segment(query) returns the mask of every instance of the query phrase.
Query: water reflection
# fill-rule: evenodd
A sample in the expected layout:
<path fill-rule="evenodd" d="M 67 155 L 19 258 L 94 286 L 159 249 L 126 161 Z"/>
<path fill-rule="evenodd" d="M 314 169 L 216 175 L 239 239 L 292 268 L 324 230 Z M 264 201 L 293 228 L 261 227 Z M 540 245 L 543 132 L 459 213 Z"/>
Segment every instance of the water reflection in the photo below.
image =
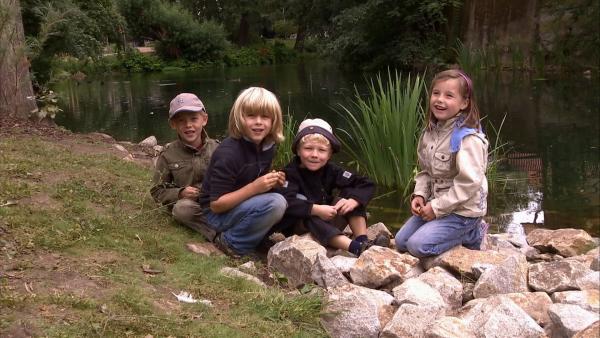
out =
<path fill-rule="evenodd" d="M 539 226 L 554 228 L 574 227 L 583 228 L 596 236 L 600 234 L 600 195 L 598 143 L 599 137 L 599 85 L 596 79 L 589 80 L 582 77 L 539 79 L 532 78 L 522 73 L 503 72 L 474 74 L 476 94 L 482 111 L 488 120 L 498 127 L 506 115 L 502 139 L 510 144 L 511 154 L 501 168 L 501 173 L 505 178 L 500 189 L 490 194 L 489 208 L 490 220 L 497 230 L 508 231 L 512 225 L 524 224 L 527 229 Z M 265 66 L 216 69 L 187 72 L 104 76 L 95 80 L 79 83 L 71 81 L 58 84 L 55 89 L 61 95 L 64 114 L 57 116 L 57 122 L 74 131 L 81 132 L 103 131 L 112 135 L 117 139 L 137 142 L 150 135 L 155 135 L 162 143 L 176 137 L 166 122 L 169 100 L 180 92 L 195 92 L 206 105 L 209 114 L 208 133 L 214 137 L 223 137 L 226 132 L 228 113 L 237 93 L 249 86 L 262 86 L 271 90 L 279 97 L 284 111 L 300 119 L 319 116 L 329 120 L 334 126 L 344 128 L 343 121 L 332 108 L 354 96 L 354 84 L 363 92 L 364 79 L 361 74 L 342 74 L 331 64 L 316 62 L 297 65 Z M 408 216 L 408 203 L 396 194 L 388 194 L 380 188 L 381 198 L 374 201 L 371 210 L 373 222 L 382 221 L 393 227 L 399 227 Z M 493 144 L 494 139 L 491 130 L 486 130 Z"/>

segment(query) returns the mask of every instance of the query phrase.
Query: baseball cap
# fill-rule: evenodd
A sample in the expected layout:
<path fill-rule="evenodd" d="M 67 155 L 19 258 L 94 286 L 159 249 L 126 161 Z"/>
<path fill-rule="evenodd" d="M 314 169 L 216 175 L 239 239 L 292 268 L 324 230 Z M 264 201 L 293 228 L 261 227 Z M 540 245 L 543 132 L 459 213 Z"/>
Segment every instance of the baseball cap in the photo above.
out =
<path fill-rule="evenodd" d="M 204 105 L 196 95 L 189 93 L 181 93 L 176 96 L 170 103 L 169 115 L 169 119 L 173 118 L 176 114 L 183 111 L 200 112 L 206 112 Z"/>

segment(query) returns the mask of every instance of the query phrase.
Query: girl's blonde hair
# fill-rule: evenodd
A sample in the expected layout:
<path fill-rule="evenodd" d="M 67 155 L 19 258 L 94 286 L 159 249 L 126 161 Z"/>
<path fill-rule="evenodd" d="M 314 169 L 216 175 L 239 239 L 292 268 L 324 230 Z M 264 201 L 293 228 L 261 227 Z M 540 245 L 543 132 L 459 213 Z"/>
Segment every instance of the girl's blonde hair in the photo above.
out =
<path fill-rule="evenodd" d="M 465 115 L 463 125 L 473 128 L 480 128 L 480 115 L 478 107 L 474 97 L 474 91 L 472 81 L 463 71 L 456 69 L 449 69 L 436 74 L 431 84 L 429 93 L 432 93 L 434 86 L 440 81 L 444 81 L 450 79 L 458 79 L 460 95 L 464 98 L 468 100 L 468 106 L 462 111 Z M 427 102 L 428 121 L 427 128 L 430 129 L 438 122 L 431 110 L 429 99 Z"/>
<path fill-rule="evenodd" d="M 265 114 L 272 119 L 272 123 L 271 130 L 262 142 L 272 142 L 279 143 L 284 140 L 283 131 L 283 119 L 280 105 L 275 95 L 266 89 L 259 87 L 251 87 L 244 90 L 239 94 L 234 103 L 229 116 L 228 131 L 230 137 L 238 139 L 243 136 L 243 116 L 251 114 L 260 115 Z"/>

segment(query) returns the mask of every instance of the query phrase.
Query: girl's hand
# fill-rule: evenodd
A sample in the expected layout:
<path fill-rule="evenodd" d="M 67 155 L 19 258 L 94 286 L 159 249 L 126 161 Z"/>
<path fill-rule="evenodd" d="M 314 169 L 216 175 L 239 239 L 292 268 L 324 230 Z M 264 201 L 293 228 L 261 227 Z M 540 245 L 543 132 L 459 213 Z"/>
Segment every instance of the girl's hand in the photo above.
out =
<path fill-rule="evenodd" d="M 190 186 L 188 186 L 179 192 L 179 198 L 182 199 L 189 199 L 194 200 L 198 198 L 200 192 L 198 188 Z"/>
<path fill-rule="evenodd" d="M 326 205 L 313 204 L 312 210 L 311 211 L 311 215 L 317 216 L 322 219 L 325 220 L 330 220 L 334 218 L 337 214 L 337 211 L 334 206 Z"/>
<path fill-rule="evenodd" d="M 422 209 L 425 205 L 424 197 L 420 196 L 416 196 L 412 199 L 411 204 L 411 213 L 415 216 L 421 216 L 420 214 Z"/>
<path fill-rule="evenodd" d="M 337 211 L 337 213 L 341 215 L 345 215 L 346 213 L 350 212 L 359 206 L 359 202 L 352 198 L 348 199 L 342 198 L 334 205 L 334 207 Z"/>
<path fill-rule="evenodd" d="M 430 221 L 436 218 L 435 215 L 435 214 L 432 208 L 431 203 L 427 203 L 427 205 L 421 208 L 421 210 L 420 214 L 421 218 L 425 220 L 426 221 Z"/>
<path fill-rule="evenodd" d="M 281 174 L 279 174 L 283 172 L 277 172 L 273 171 L 259 177 L 252 182 L 255 186 L 257 193 L 264 193 L 270 190 L 274 187 L 279 184 L 283 184 L 281 181 Z M 283 182 L 285 182 L 285 174 L 283 174 L 283 178 L 284 178 Z"/>

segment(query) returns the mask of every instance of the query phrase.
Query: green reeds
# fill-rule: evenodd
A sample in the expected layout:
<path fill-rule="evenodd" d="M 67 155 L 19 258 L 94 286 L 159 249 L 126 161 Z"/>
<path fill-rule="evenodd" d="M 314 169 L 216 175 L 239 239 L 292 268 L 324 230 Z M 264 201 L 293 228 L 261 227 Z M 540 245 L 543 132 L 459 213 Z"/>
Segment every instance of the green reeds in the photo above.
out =
<path fill-rule="evenodd" d="M 284 125 L 284 141 L 279 144 L 275 157 L 273 161 L 272 168 L 281 169 L 289 163 L 294 156 L 291 150 L 291 148 L 297 127 L 297 122 L 292 115 L 288 113 L 285 118 Z"/>
<path fill-rule="evenodd" d="M 356 88 L 355 100 L 349 108 L 341 104 L 337 110 L 347 123 L 348 130 L 338 128 L 345 151 L 355 160 L 351 163 L 355 164 L 357 170 L 363 172 L 381 186 L 399 190 L 406 195 L 411 186 L 415 172 L 418 135 L 422 131 L 423 121 L 423 108 L 421 104 L 424 91 L 424 79 L 420 74 L 413 78 L 409 75 L 404 81 L 400 73 L 388 70 L 387 81 L 383 80 L 381 74 L 376 77 L 376 81 L 370 80 L 368 85 L 369 93 L 368 97 L 363 99 Z"/>
<path fill-rule="evenodd" d="M 488 191 L 492 193 L 502 191 L 506 188 L 507 179 L 505 175 L 501 175 L 499 171 L 499 165 L 505 158 L 507 151 L 508 143 L 503 141 L 501 137 L 501 131 L 507 115 L 505 115 L 502 120 L 499 127 L 497 128 L 490 122 L 488 121 L 487 125 L 494 135 L 492 137 L 491 133 L 488 133 L 490 144 L 489 146 L 491 150 L 488 153 L 488 166 L 486 172 L 486 176 L 488 183 Z"/>

